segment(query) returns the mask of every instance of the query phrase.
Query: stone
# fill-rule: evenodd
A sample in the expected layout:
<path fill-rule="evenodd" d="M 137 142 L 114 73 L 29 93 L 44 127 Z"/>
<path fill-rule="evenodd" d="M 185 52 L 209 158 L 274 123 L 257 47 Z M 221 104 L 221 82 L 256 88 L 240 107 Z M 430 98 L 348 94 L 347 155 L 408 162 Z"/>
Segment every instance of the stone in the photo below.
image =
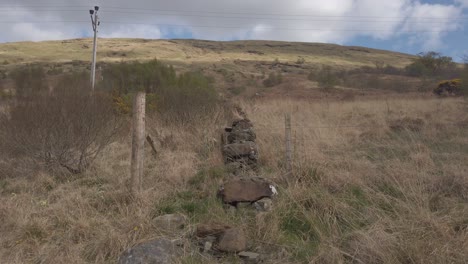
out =
<path fill-rule="evenodd" d="M 249 119 L 243 118 L 245 119 L 238 119 L 233 121 L 232 125 L 232 129 L 249 129 L 253 127 L 253 125 Z"/>
<path fill-rule="evenodd" d="M 259 211 L 264 212 L 268 212 L 272 210 L 273 204 L 272 199 L 268 198 L 263 198 L 257 201 L 253 204 L 256 210 Z"/>
<path fill-rule="evenodd" d="M 119 257 L 118 264 L 167 264 L 172 263 L 173 258 L 178 254 L 178 250 L 174 244 L 170 240 L 164 239 L 158 239 L 142 243 L 132 248 L 127 250 Z"/>
<path fill-rule="evenodd" d="M 250 202 L 252 203 L 266 197 L 272 197 L 273 193 L 271 187 L 270 189 L 271 184 L 264 180 L 260 178 L 247 178 L 243 179 L 237 179 L 231 180 L 225 183 L 218 192 L 218 196 L 222 199 L 224 203 L 235 204 L 239 202 Z"/>
<path fill-rule="evenodd" d="M 260 254 L 254 252 L 242 251 L 243 252 L 239 252 L 237 255 L 242 258 L 247 260 L 252 261 L 257 260 L 259 258 Z"/>
<path fill-rule="evenodd" d="M 219 236 L 226 230 L 231 228 L 231 226 L 222 224 L 214 223 L 210 223 L 212 224 L 199 224 L 197 227 L 195 235 L 196 234 L 197 237 L 218 236 Z"/>
<path fill-rule="evenodd" d="M 226 163 L 229 161 L 234 161 L 243 157 L 247 157 L 252 160 L 257 160 L 258 158 L 258 150 L 257 146 L 254 142 L 248 141 L 241 143 L 226 144 L 228 145 L 223 146 L 222 151 Z"/>
<path fill-rule="evenodd" d="M 165 215 L 159 216 L 154 219 L 154 221 L 157 227 L 162 230 L 167 230 L 171 231 L 183 228 L 186 224 L 187 218 L 185 215 L 179 214 L 169 214 Z"/>
<path fill-rule="evenodd" d="M 213 242 L 207 241 L 205 241 L 203 251 L 205 253 L 209 252 L 212 248 L 213 244 Z"/>
<path fill-rule="evenodd" d="M 232 228 L 224 231 L 224 232 L 220 237 L 216 245 L 216 249 L 223 252 L 238 252 L 243 251 L 247 248 L 247 243 L 245 234 L 242 229 L 238 228 Z"/>
<path fill-rule="evenodd" d="M 249 129 L 241 130 L 235 129 L 227 136 L 227 140 L 229 144 L 238 143 L 247 141 L 254 142 L 256 139 L 256 135 L 253 130 Z"/>

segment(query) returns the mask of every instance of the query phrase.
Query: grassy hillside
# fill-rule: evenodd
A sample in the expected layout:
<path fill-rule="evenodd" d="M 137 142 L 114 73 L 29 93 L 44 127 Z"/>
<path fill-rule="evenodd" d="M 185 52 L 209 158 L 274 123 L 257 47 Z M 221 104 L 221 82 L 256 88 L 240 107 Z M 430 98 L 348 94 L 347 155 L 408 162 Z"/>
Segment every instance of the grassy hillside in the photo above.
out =
<path fill-rule="evenodd" d="M 101 70 L 110 64 L 128 61 L 145 61 L 156 59 L 172 65 L 179 71 L 199 71 L 212 78 L 219 93 L 226 97 L 241 96 L 246 97 L 265 96 L 270 97 L 293 96 L 299 98 L 324 98 L 324 92 L 316 90 L 319 86 L 316 81 L 307 79 L 310 73 L 326 66 L 332 67 L 334 71 L 346 71 L 363 67 L 376 68 L 377 64 L 389 66 L 400 69 L 409 64 L 415 58 L 411 55 L 362 47 L 352 47 L 329 44 L 264 41 L 239 41 L 223 42 L 196 40 L 156 40 L 134 39 L 100 39 L 98 49 L 98 79 L 102 78 Z M 48 74 L 52 87 L 56 76 L 66 72 L 89 71 L 92 51 L 92 39 L 76 39 L 74 40 L 38 42 L 0 43 L 0 88 L 12 88 L 12 84 L 7 77 L 14 69 L 29 64 L 41 65 Z M 285 77 L 282 85 L 267 89 L 262 85 L 271 73 L 280 73 Z M 374 78 L 387 79 L 396 79 L 400 82 L 410 84 L 409 90 L 414 90 L 416 81 L 406 77 L 380 75 Z M 357 89 L 349 89 L 344 93 L 333 93 L 326 96 L 337 98 L 361 96 Z M 367 79 L 367 76 L 358 75 L 353 79 Z M 376 93 L 371 91 L 365 96 Z"/>
<path fill-rule="evenodd" d="M 300 43 L 265 41 L 243 41 L 221 42 L 197 40 L 156 40 L 134 39 L 99 39 L 98 56 L 99 61 L 110 62 L 115 61 L 159 59 L 176 63 L 188 64 L 228 62 L 232 64 L 234 60 L 249 61 L 272 61 L 276 59 L 282 62 L 294 63 L 300 58 L 304 58 L 306 64 L 329 64 L 349 67 L 365 65 L 372 65 L 378 60 L 394 66 L 403 66 L 409 63 L 412 56 L 405 54 L 360 47 L 351 47 L 328 44 Z M 40 62 L 51 62 L 90 61 L 92 50 L 92 39 L 74 39 L 76 40 L 57 41 L 8 43 L 0 44 L 0 63 L 9 64 Z"/>

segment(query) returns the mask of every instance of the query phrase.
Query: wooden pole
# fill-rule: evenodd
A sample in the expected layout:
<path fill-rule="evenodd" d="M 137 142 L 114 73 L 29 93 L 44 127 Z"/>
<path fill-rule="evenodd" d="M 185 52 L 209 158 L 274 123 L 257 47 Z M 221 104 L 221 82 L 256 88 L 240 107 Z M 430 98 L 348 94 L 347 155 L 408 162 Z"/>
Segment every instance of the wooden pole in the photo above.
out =
<path fill-rule="evenodd" d="M 132 194 L 136 195 L 140 193 L 142 189 L 143 174 L 144 168 L 144 153 L 145 131 L 145 99 L 146 95 L 145 92 L 137 92 L 133 101 L 132 142 L 131 170 L 131 190 Z"/>
<path fill-rule="evenodd" d="M 292 169 L 292 158 L 291 139 L 291 116 L 289 113 L 285 115 L 285 132 L 286 152 L 286 180 L 289 181 L 289 179 L 292 175 L 293 174 Z"/>

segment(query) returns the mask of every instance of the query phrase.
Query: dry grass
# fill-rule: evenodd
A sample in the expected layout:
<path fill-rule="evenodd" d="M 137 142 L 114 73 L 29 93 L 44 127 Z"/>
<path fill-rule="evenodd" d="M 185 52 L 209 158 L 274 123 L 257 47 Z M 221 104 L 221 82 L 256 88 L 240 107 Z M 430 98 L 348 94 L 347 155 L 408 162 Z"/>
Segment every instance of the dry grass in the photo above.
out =
<path fill-rule="evenodd" d="M 180 237 L 190 232 L 195 224 L 208 221 L 221 221 L 242 226 L 248 231 L 251 250 L 268 253 L 268 263 L 465 263 L 468 258 L 468 178 L 468 107 L 465 101 L 458 99 L 436 100 L 414 100 L 391 99 L 378 101 L 333 102 L 329 103 L 285 100 L 240 102 L 256 126 L 261 157 L 261 174 L 276 181 L 283 173 L 284 113 L 291 112 L 293 121 L 295 181 L 288 188 L 282 187 L 273 212 L 255 215 L 252 211 L 242 209 L 234 214 L 225 211 L 213 195 L 226 173 L 223 168 L 218 144 L 219 130 L 226 122 L 223 116 L 201 120 L 198 126 L 164 126 L 156 120 L 149 120 L 150 131 L 160 139 L 158 158 L 153 158 L 148 149 L 145 178 L 145 190 L 142 198 L 134 199 L 127 194 L 130 155 L 129 136 L 110 146 L 93 169 L 77 178 L 52 176 L 40 171 L 29 171 L 30 175 L 4 175 L 0 181 L 0 256 L 3 263 L 114 263 L 121 252 L 129 246 L 165 234 L 152 221 L 156 215 L 181 211 L 190 217 L 190 225 L 183 233 L 169 236 Z M 238 259 L 230 257 L 221 260 L 208 258 L 188 248 L 179 263 L 237 263 Z M 3 163 L 0 168 L 7 168 L 9 164 Z M 12 170 L 0 169 L 5 174 Z"/>
<path fill-rule="evenodd" d="M 300 58 L 304 58 L 306 65 L 315 64 L 342 65 L 346 67 L 353 67 L 367 65 L 372 67 L 377 60 L 399 67 L 403 67 L 411 62 L 412 56 L 405 54 L 366 48 L 349 47 L 329 44 L 311 43 L 301 43 L 266 41 L 243 41 L 221 42 L 197 40 L 156 40 L 134 39 L 99 39 L 98 61 L 113 62 L 132 60 L 139 60 L 158 59 L 187 64 L 224 62 L 233 65 L 233 60 L 252 61 L 272 61 L 276 59 L 283 63 L 294 63 Z M 57 41 L 7 43 L 0 45 L 0 62 L 8 61 L 11 66 L 19 63 L 48 62 L 89 61 L 92 47 L 92 39 L 73 39 L 75 40 Z"/>

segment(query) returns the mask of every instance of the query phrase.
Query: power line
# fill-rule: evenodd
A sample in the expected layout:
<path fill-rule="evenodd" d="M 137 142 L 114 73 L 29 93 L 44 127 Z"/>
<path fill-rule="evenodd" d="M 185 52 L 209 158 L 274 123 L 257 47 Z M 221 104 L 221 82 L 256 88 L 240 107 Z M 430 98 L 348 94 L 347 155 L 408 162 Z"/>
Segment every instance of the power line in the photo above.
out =
<path fill-rule="evenodd" d="M 358 20 L 336 19 L 337 18 L 341 18 L 337 16 L 314 16 L 320 19 L 298 18 L 267 17 L 239 16 L 210 15 L 193 14 L 175 13 L 167 14 L 159 12 L 138 12 L 118 11 L 114 11 L 106 11 L 106 13 L 127 14 L 135 14 L 139 15 L 144 14 L 150 15 L 167 16 L 195 17 L 210 18 L 216 18 L 239 19 L 255 19 L 274 20 L 297 21 L 303 21 L 336 22 L 334 21 L 343 22 L 376 22 L 380 23 L 393 22 L 404 22 L 400 20 L 384 20 L 380 19 L 376 20 L 364 19 L 366 20 Z M 456 21 L 467 21 L 468 18 L 429 18 L 433 21 L 420 21 L 406 22 L 404 24 L 429 23 L 438 23 Z M 39 10 L 34 10 L 34 12 L 50 12 L 54 11 L 61 12 L 79 12 L 84 11 L 80 9 L 78 10 L 70 9 L 41 9 Z M 3 10 L 2 11 L 0 7 L 0 13 L 5 12 L 10 12 L 10 10 Z M 342 18 L 364 18 L 366 17 L 340 17 Z M 322 19 L 324 18 L 336 18 L 334 19 Z"/>
<path fill-rule="evenodd" d="M 406 30 L 398 31 L 394 29 L 371 29 L 373 28 L 365 29 L 335 29 L 313 28 L 303 28 L 269 27 L 265 27 L 261 30 L 293 31 L 307 31 L 346 32 L 393 32 L 395 31 L 399 33 L 429 33 L 458 32 L 465 32 L 461 29 L 451 30 Z M 197 28 L 220 29 L 244 29 L 253 27 L 255 25 L 237 26 L 222 26 L 202 25 L 180 24 L 147 23 L 119 22 L 121 21 L 105 21 L 104 24 L 110 24 L 133 25 L 143 25 L 165 27 L 176 27 Z M 16 24 L 33 23 L 37 24 L 42 23 L 88 23 L 88 21 L 83 21 L 79 20 L 73 21 L 50 20 L 48 21 L 0 21 L 0 24 Z"/>
<path fill-rule="evenodd" d="M 119 10 L 127 10 L 144 11 L 142 12 L 120 12 L 118 13 L 153 14 L 165 15 L 160 12 L 166 12 L 177 13 L 174 15 L 184 16 L 184 13 L 189 14 L 191 16 L 205 16 L 199 14 L 216 14 L 220 17 L 226 17 L 223 15 L 240 15 L 263 16 L 297 17 L 331 18 L 366 18 L 389 19 L 405 19 L 409 18 L 416 19 L 445 20 L 453 21 L 454 20 L 468 20 L 468 16 L 464 16 L 455 18 L 446 17 L 448 18 L 442 18 L 426 16 L 410 17 L 412 16 L 394 16 L 390 17 L 374 16 L 352 16 L 348 15 L 334 16 L 326 15 L 304 14 L 269 13 L 236 12 L 214 11 L 193 11 L 173 10 L 153 9 L 141 8 L 127 7 L 107 6 L 106 8 L 111 10 L 105 12 L 109 13 L 113 12 L 116 13 L 119 11 L 112 11 L 112 9 Z M 57 5 L 59 6 L 51 5 L 47 6 L 41 5 L 17 5 L 13 6 L 0 6 L 0 9 L 11 8 L 40 8 L 33 11 L 45 11 L 49 8 L 88 8 L 85 6 L 71 6 Z M 52 9 L 49 11 L 83 11 L 81 10 L 66 10 Z M 365 20 L 368 21 L 375 21 L 373 20 Z"/>

